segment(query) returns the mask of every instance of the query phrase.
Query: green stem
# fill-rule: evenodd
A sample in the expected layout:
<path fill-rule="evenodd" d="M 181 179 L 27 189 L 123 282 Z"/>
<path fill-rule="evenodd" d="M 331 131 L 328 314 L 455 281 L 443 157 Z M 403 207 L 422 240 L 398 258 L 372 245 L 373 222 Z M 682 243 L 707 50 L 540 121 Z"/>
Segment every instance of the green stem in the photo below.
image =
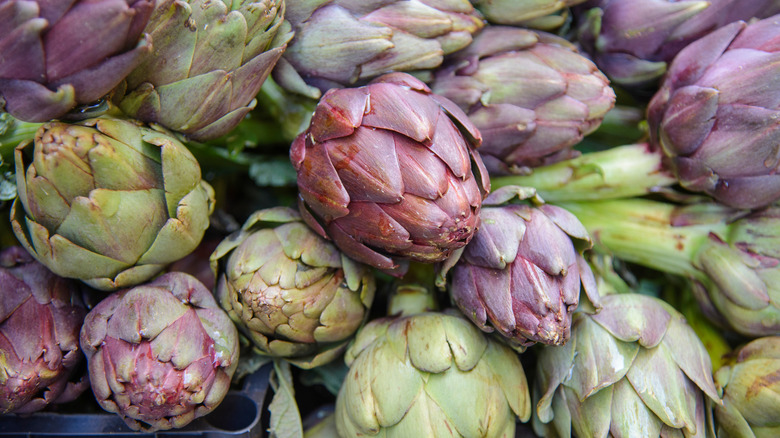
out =
<path fill-rule="evenodd" d="M 316 107 L 317 101 L 300 96 L 287 93 L 269 77 L 263 84 L 257 97 L 259 106 L 279 123 L 283 137 L 290 143 L 297 135 L 307 129 L 309 125 L 314 111 Z"/>
<path fill-rule="evenodd" d="M 535 168 L 531 174 L 496 177 L 491 179 L 491 185 L 494 190 L 503 186 L 514 185 L 534 187 L 544 200 L 550 202 L 626 198 L 648 194 L 662 187 L 669 186 L 677 182 L 673 175 L 664 169 L 661 162 L 662 156 L 660 152 L 652 151 L 647 143 L 620 146 L 597 152 L 588 153 L 576 158 L 546 166 Z"/>
<path fill-rule="evenodd" d="M 0 114 L 0 157 L 5 160 L 13 162 L 12 156 L 14 148 L 24 141 L 29 140 L 34 138 L 35 133 L 42 123 L 34 123 L 24 122 L 13 118 L 8 114 Z"/>
<path fill-rule="evenodd" d="M 713 223 L 684 226 L 671 226 L 671 219 L 676 206 L 660 202 L 638 199 L 627 199 L 591 202 L 563 202 L 557 204 L 574 214 L 589 231 L 597 249 L 610 253 L 621 259 L 672 274 L 698 278 L 704 275 L 692 265 L 697 252 L 712 231 L 723 236 L 728 226 L 724 223 Z"/>

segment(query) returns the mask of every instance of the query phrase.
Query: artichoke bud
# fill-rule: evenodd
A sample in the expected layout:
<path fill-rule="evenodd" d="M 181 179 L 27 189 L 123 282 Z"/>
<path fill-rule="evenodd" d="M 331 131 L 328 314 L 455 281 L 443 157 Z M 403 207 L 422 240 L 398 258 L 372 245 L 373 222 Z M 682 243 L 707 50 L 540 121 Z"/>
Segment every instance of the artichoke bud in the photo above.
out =
<path fill-rule="evenodd" d="M 201 177 L 199 164 L 186 147 L 170 133 L 126 120 L 99 118 L 72 124 L 57 122 L 46 123 L 39 128 L 33 141 L 20 144 L 15 151 L 18 197 L 12 207 L 12 226 L 17 238 L 34 257 L 58 275 L 80 279 L 97 289 L 112 290 L 139 284 L 156 275 L 169 263 L 184 257 L 196 248 L 208 226 L 214 202 L 214 191 Z"/>
<path fill-rule="evenodd" d="M 372 320 L 361 329 L 345 355 L 345 361 L 350 368 L 337 397 L 335 416 L 339 435 L 343 437 L 374 436 L 459 436 L 463 437 L 514 436 L 516 420 L 529 420 L 531 407 L 526 378 L 518 357 L 511 349 L 480 331 L 455 311 L 440 313 L 426 312 L 405 316 L 389 317 Z"/>
<path fill-rule="evenodd" d="M 582 289 L 594 306 L 599 307 L 599 298 L 595 278 L 582 253 L 592 245 L 586 230 L 574 215 L 559 207 L 544 204 L 533 189 L 505 186 L 486 197 L 481 214 L 482 226 L 458 258 L 452 258 L 442 265 L 438 285 L 443 286 L 446 275 L 451 274 L 449 292 L 454 302 L 478 327 L 487 332 L 496 331 L 518 349 L 537 342 L 556 345 L 562 345 L 568 340 L 572 313 L 577 307 Z"/>
<path fill-rule="evenodd" d="M 603 296 L 601 311 L 595 314 L 577 312 L 573 319 L 571 340 L 564 346 L 542 346 L 538 353 L 536 386 L 534 392 L 537 409 L 534 413 L 534 430 L 539 436 L 621 437 L 646 436 L 707 436 L 706 397 L 717 403 L 721 402 L 712 378 L 712 367 L 707 351 L 681 315 L 665 302 L 648 296 L 628 293 Z"/>
<path fill-rule="evenodd" d="M 134 430 L 154 431 L 182 427 L 216 408 L 230 389 L 230 381 L 238 363 L 239 346 L 236 328 L 224 311 L 220 309 L 213 296 L 198 280 L 187 274 L 175 272 L 165 274 L 148 283 L 111 294 L 96 305 L 87 316 L 81 331 L 80 344 L 89 362 L 89 375 L 94 395 L 103 409 L 117 414 Z"/>
<path fill-rule="evenodd" d="M 76 371 L 84 357 L 79 350 L 78 334 L 87 311 L 81 300 L 81 289 L 78 283 L 55 275 L 35 260 L 22 247 L 10 247 L 0 252 L 0 377 L 0 414 L 14 413 L 27 414 L 43 409 L 49 404 L 71 401 L 81 394 L 89 385 L 85 375 L 79 375 Z"/>
<path fill-rule="evenodd" d="M 776 395 L 780 389 L 778 377 L 780 373 L 780 337 L 772 336 L 754 340 L 738 350 L 733 361 L 715 372 L 715 382 L 723 399 L 723 404 L 714 407 L 718 436 L 723 438 L 761 436 L 772 436 L 780 432 L 780 405 Z"/>
<path fill-rule="evenodd" d="M 297 211 L 282 206 L 256 212 L 246 221 L 241 230 L 229 236 L 219 244 L 210 257 L 212 269 L 217 276 L 216 296 L 220 304 L 262 354 L 284 358 L 304 369 L 330 362 L 343 352 L 352 336 L 367 318 L 375 290 L 375 278 L 368 268 L 347 258 L 330 243 L 308 228 Z"/>

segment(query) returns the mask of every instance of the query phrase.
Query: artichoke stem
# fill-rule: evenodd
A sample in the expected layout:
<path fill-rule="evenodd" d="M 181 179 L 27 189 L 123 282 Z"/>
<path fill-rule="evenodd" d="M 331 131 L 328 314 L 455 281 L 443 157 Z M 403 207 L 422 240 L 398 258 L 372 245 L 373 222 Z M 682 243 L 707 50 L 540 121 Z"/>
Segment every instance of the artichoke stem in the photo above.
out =
<path fill-rule="evenodd" d="M 393 316 L 400 316 L 404 317 L 419 314 L 430 311 L 434 311 L 438 309 L 433 289 L 411 284 L 401 284 L 390 294 L 388 306 L 388 315 Z"/>
<path fill-rule="evenodd" d="M 676 207 L 670 204 L 639 199 L 588 202 L 562 202 L 557 204 L 574 214 L 587 229 L 594 241 L 595 249 L 612 254 L 621 259 L 672 274 L 693 278 L 703 278 L 704 274 L 693 265 L 696 254 L 702 244 L 707 241 L 711 232 L 721 235 L 726 228 L 725 224 L 715 224 L 680 226 L 671 226 L 672 215 Z"/>
<path fill-rule="evenodd" d="M 588 153 L 572 159 L 533 169 L 529 175 L 516 175 L 496 177 L 491 179 L 492 190 L 509 185 L 516 185 L 536 188 L 538 193 L 545 201 L 552 202 L 582 200 L 594 200 L 624 198 L 639 196 L 655 191 L 659 188 L 675 184 L 677 179 L 662 166 L 662 154 L 652 150 L 648 144 L 641 143 L 621 146 L 597 152 Z"/>
<path fill-rule="evenodd" d="M 35 123 L 25 122 L 16 119 L 6 112 L 0 115 L 0 158 L 0 163 L 4 160 L 13 162 L 13 149 L 24 141 L 33 139 L 36 131 L 43 123 Z"/>

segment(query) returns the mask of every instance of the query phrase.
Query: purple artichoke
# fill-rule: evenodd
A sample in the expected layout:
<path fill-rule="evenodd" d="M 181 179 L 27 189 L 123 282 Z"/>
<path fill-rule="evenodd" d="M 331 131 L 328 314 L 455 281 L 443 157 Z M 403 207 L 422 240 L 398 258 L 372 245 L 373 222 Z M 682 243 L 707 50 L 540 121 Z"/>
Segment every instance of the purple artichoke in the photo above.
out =
<path fill-rule="evenodd" d="M 364 82 L 383 74 L 396 71 L 417 71 L 435 68 L 441 64 L 444 56 L 468 46 L 472 40 L 472 35 L 485 26 L 482 17 L 467 0 L 375 0 L 365 1 L 343 0 L 298 0 L 287 3 L 286 17 L 296 34 L 274 72 L 274 79 L 287 89 L 317 99 L 329 88 L 350 86 L 360 81 Z"/>
<path fill-rule="evenodd" d="M 688 46 L 675 59 L 661 88 L 650 103 L 648 115 L 652 143 L 668 156 L 670 165 L 683 187 L 708 194 L 723 204 L 738 208 L 755 208 L 764 206 L 780 199 L 780 160 L 777 151 L 780 140 L 780 89 L 778 82 L 780 71 L 780 15 L 748 25 L 743 22 L 732 23 Z"/>
<path fill-rule="evenodd" d="M 318 104 L 309 129 L 297 137 L 291 148 L 291 158 L 298 173 L 299 202 L 303 219 L 321 235 L 330 238 L 347 256 L 384 270 L 398 269 L 398 260 L 406 258 L 424 262 L 440 262 L 469 242 L 479 223 L 480 205 L 489 188 L 487 173 L 475 148 L 482 142 L 479 132 L 461 110 L 449 100 L 433 94 L 425 84 L 405 73 L 393 73 L 381 77 L 361 88 L 330 90 Z"/>
<path fill-rule="evenodd" d="M 56 276 L 35 260 L 22 247 L 11 247 L 0 252 L 0 413 L 31 413 L 44 408 L 49 404 L 69 401 L 75 398 L 88 387 L 88 380 L 74 372 L 84 357 L 79 350 L 78 336 L 86 311 L 81 301 L 81 291 L 77 282 Z"/>
<path fill-rule="evenodd" d="M 42 1 L 2 0 L 0 4 L 0 107 L 17 118 L 29 122 L 42 122 L 62 116 L 78 105 L 94 102 L 110 92 L 138 65 L 151 48 L 150 39 L 141 35 L 154 7 L 154 0 L 88 0 Z"/>
<path fill-rule="evenodd" d="M 571 148 L 599 126 L 605 115 L 614 105 L 615 93 L 609 86 L 607 79 L 592 62 L 579 54 L 570 42 L 551 34 L 509 27 L 494 26 L 486 29 L 476 37 L 472 45 L 450 57 L 444 67 L 437 71 L 431 87 L 434 92 L 454 101 L 468 114 L 483 136 L 483 144 L 479 152 L 491 174 L 513 173 L 571 158 L 579 154 Z"/>
<path fill-rule="evenodd" d="M 95 397 L 104 410 L 116 413 L 133 429 L 150 431 L 182 427 L 196 418 L 211 412 L 222 400 L 227 392 L 238 361 L 238 333 L 230 318 L 217 304 L 211 293 L 193 277 L 187 274 L 175 272 L 165 274 L 146 284 L 114 293 L 97 304 L 86 317 L 80 336 L 81 347 L 89 360 L 89 375 Z"/>
<path fill-rule="evenodd" d="M 780 0 L 711 0 L 707 1 L 679 0 L 591 0 L 575 9 L 579 23 L 578 41 L 592 56 L 598 66 L 614 82 L 623 86 L 640 88 L 656 82 L 664 73 L 668 64 L 687 45 L 701 37 L 729 23 L 754 17 L 765 18 L 780 12 Z"/>
<path fill-rule="evenodd" d="M 485 199 L 481 213 L 482 225 L 459 258 L 452 257 L 442 268 L 439 281 L 440 287 L 447 272 L 451 273 L 449 291 L 454 302 L 478 327 L 487 332 L 496 331 L 518 348 L 537 343 L 563 345 L 569 338 L 572 314 L 579 302 L 581 285 L 592 303 L 598 305 L 599 300 L 594 276 L 581 253 L 592 245 L 587 231 L 573 215 L 562 208 L 550 205 L 534 205 L 507 203 L 515 196 L 524 199 L 534 197 L 534 190 L 508 186 L 497 190 Z"/>

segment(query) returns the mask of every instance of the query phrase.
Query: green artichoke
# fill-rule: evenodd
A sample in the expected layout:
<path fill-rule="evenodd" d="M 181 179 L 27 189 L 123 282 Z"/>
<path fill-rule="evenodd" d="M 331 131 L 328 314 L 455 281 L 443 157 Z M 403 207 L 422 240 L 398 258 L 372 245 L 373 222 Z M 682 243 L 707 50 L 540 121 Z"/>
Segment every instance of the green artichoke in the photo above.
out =
<path fill-rule="evenodd" d="M 255 97 L 266 78 L 284 51 L 292 35 L 283 20 L 285 4 L 283 0 L 160 0 L 146 28 L 155 43 L 151 55 L 128 76 L 125 90 L 118 98 L 119 106 L 128 116 L 147 122 L 155 122 L 196 140 L 212 139 L 228 132 L 237 125 L 256 104 Z"/>
<path fill-rule="evenodd" d="M 212 270 L 217 274 L 216 296 L 221 306 L 263 354 L 283 358 L 303 368 L 315 367 L 333 360 L 345 350 L 348 342 L 367 317 L 375 293 L 375 280 L 372 271 L 341 254 L 332 244 L 319 236 L 304 223 L 297 211 L 284 207 L 277 207 L 256 212 L 246 221 L 241 230 L 223 240 L 211 255 Z"/>
<path fill-rule="evenodd" d="M 42 125 L 31 142 L 23 142 L 15 149 L 15 157 L 18 197 L 11 209 L 13 230 L 22 245 L 39 261 L 60 276 L 80 279 L 97 289 L 110 290 L 136 285 L 156 275 L 169 263 L 183 257 L 196 248 L 209 224 L 209 215 L 213 207 L 213 190 L 201 177 L 199 164 L 185 146 L 169 133 L 152 129 L 132 121 L 98 118 L 75 124 L 53 122 Z"/>
<path fill-rule="evenodd" d="M 113 293 L 98 303 L 86 316 L 80 335 L 80 345 L 88 360 L 91 385 L 97 401 L 105 410 L 116 413 L 133 429 L 150 431 L 182 427 L 198 417 L 208 414 L 221 402 L 230 387 L 230 381 L 238 363 L 239 346 L 237 330 L 225 312 L 218 306 L 211 293 L 191 275 L 180 273 L 167 273 L 143 285 Z"/>
<path fill-rule="evenodd" d="M 538 405 L 534 417 L 534 429 L 538 435 L 564 438 L 574 436 L 583 438 L 630 437 L 706 437 L 707 433 L 705 396 L 720 403 L 712 376 L 711 362 L 706 350 L 682 316 L 665 302 L 648 296 L 630 293 L 607 295 L 601 299 L 602 309 L 594 315 L 583 312 L 575 312 L 570 342 L 563 346 L 544 346 L 538 351 L 537 376 L 534 394 Z"/>
<path fill-rule="evenodd" d="M 526 378 L 518 356 L 510 348 L 484 334 L 456 311 L 442 313 L 426 312 L 372 320 L 362 328 L 346 353 L 345 360 L 350 368 L 336 400 L 336 425 L 341 438 L 373 436 L 386 437 L 514 437 L 517 418 L 528 422 L 531 408 Z"/>
<path fill-rule="evenodd" d="M 89 387 L 89 383 L 84 374 L 77 371 L 83 360 L 78 341 L 79 331 L 87 311 L 81 300 L 81 289 L 77 282 L 56 276 L 36 261 L 21 247 L 10 247 L 0 252 L 0 414 L 13 413 L 25 414 L 35 412 L 53 403 L 67 402 L 74 399 Z"/>
<path fill-rule="evenodd" d="M 154 0 L 69 0 L 55 1 L 3 0 L 0 4 L 0 111 L 5 110 L 15 117 L 28 122 L 44 122 L 62 116 L 79 104 L 88 104 L 101 98 L 119 84 L 141 61 L 151 48 L 151 39 L 142 33 L 154 7 Z"/>
<path fill-rule="evenodd" d="M 770 438 L 780 435 L 780 406 L 778 377 L 780 373 L 780 337 L 774 336 L 757 339 L 740 348 L 736 353 L 733 362 L 717 370 L 714 377 L 720 393 L 723 398 L 723 405 L 716 405 L 714 411 L 719 438 Z"/>
<path fill-rule="evenodd" d="M 380 0 L 362 1 L 340 0 L 288 0 L 286 18 L 291 22 L 295 35 L 274 73 L 274 79 L 285 88 L 316 99 L 330 88 L 348 86 L 369 80 L 388 72 L 425 70 L 437 67 L 441 64 L 444 56 L 468 46 L 472 40 L 472 36 L 484 26 L 481 16 L 467 0 Z"/>
<path fill-rule="evenodd" d="M 551 30 L 560 26 L 565 22 L 567 16 L 565 8 L 582 3 L 587 0 L 471 0 L 471 2 L 491 23 Z"/>
<path fill-rule="evenodd" d="M 472 45 L 448 58 L 444 66 L 436 71 L 431 87 L 432 91 L 453 101 L 467 113 L 482 135 L 483 143 L 479 151 L 490 174 L 528 173 L 528 168 L 552 163 L 579 155 L 573 148 L 585 136 L 598 128 L 607 112 L 614 106 L 615 94 L 606 78 L 591 61 L 578 53 L 574 45 L 564 39 L 548 33 L 501 26 L 490 26 L 475 37 Z"/>

